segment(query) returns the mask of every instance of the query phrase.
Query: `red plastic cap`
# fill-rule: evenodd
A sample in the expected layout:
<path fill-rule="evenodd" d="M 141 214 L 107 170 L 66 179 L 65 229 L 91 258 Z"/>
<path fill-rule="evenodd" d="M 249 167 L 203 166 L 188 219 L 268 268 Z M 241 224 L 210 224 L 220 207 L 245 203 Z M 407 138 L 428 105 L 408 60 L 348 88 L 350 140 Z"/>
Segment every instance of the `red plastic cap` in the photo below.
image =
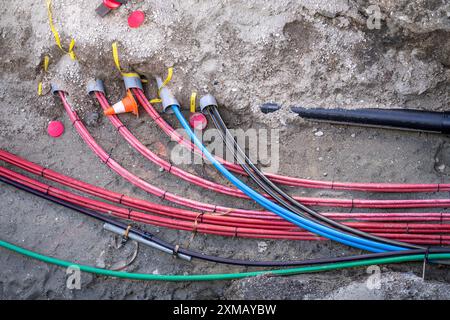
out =
<path fill-rule="evenodd" d="M 48 126 L 47 130 L 48 134 L 52 137 L 58 137 L 62 135 L 64 131 L 64 125 L 59 121 L 51 121 Z"/>
<path fill-rule="evenodd" d="M 113 0 L 103 0 L 103 4 L 110 9 L 116 9 L 122 5 L 120 2 L 117 2 Z"/>
<path fill-rule="evenodd" d="M 201 113 L 197 113 L 199 112 L 192 114 L 189 119 L 189 123 L 191 127 L 197 130 L 203 130 L 206 128 L 207 124 L 207 120 L 205 116 Z"/>
<path fill-rule="evenodd" d="M 145 13 L 142 11 L 137 10 L 137 11 L 132 12 L 128 18 L 128 25 L 132 28 L 137 28 L 141 26 L 145 19 Z"/>

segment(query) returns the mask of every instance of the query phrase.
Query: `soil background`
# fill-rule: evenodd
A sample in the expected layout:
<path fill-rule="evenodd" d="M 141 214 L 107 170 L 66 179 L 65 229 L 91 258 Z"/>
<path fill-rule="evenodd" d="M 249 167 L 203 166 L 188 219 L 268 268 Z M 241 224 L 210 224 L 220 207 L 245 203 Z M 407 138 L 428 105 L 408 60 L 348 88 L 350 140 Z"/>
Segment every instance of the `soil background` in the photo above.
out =
<path fill-rule="evenodd" d="M 448 135 L 329 125 L 303 121 L 288 111 L 293 106 L 414 108 L 448 112 L 450 100 L 450 8 L 447 1 L 315 1 L 311 0 L 293 1 L 132 1 L 102 19 L 93 12 L 100 1 L 53 0 L 54 21 L 65 49 L 74 37 L 77 61 L 73 61 L 56 46 L 48 25 L 45 1 L 0 1 L 0 147 L 39 164 L 90 183 L 159 203 L 158 199 L 132 186 L 101 163 L 73 130 L 60 102 L 49 94 L 37 97 L 37 83 L 42 79 L 47 93 L 51 82 L 57 82 L 69 92 L 71 102 L 94 137 L 121 164 L 133 173 L 162 188 L 193 199 L 235 207 L 256 208 L 252 203 L 219 195 L 188 184 L 160 170 L 131 148 L 103 116 L 99 107 L 85 92 L 85 84 L 95 76 L 105 80 L 109 101 L 118 101 L 124 93 L 122 82 L 112 60 L 111 42 L 118 41 L 123 69 L 137 71 L 150 77 L 165 74 L 167 67 L 174 67 L 175 73 L 170 87 L 187 111 L 191 91 L 214 94 L 221 105 L 221 113 L 230 128 L 280 129 L 280 164 L 278 172 L 285 175 L 321 180 L 427 183 L 448 182 L 450 173 L 450 140 Z M 82 290 L 68 290 L 65 270 L 0 250 L 0 299 L 43 299 L 234 299 L 258 298 L 271 299 L 377 299 L 450 298 L 448 269 L 431 266 L 427 269 L 426 281 L 422 281 L 422 263 L 382 267 L 382 287 L 377 290 L 366 289 L 366 268 L 284 278 L 262 277 L 237 281 L 194 283 L 171 283 L 127 281 L 82 274 Z M 135 247 L 132 241 L 117 250 L 112 234 L 102 230 L 101 223 L 1 184 L 0 235 L 4 239 L 42 253 L 91 265 L 114 267 L 129 259 Z M 198 234 L 191 240 L 191 233 L 147 226 L 141 226 L 168 241 L 220 256 L 253 259 L 301 259 L 361 253 L 330 242 L 271 241 L 230 238 Z M 244 268 L 194 261 L 189 264 L 148 248 L 139 247 L 137 259 L 125 269 L 133 272 L 186 274 L 244 271 Z M 129 114 L 120 117 L 127 127 L 149 148 L 166 158 L 174 146 L 148 116 L 143 114 L 137 119 Z M 355 193 L 286 188 L 292 194 L 313 196 L 380 199 L 448 197 L 448 193 L 400 195 Z M 188 171 L 227 184 L 210 165 L 181 166 Z M 140 29 L 130 29 L 126 24 L 127 15 L 136 8 L 146 12 L 146 22 Z M 381 11 L 381 29 L 367 29 L 368 6 L 377 4 Z M 50 120 L 61 120 L 67 130 L 60 139 L 49 138 L 45 130 Z M 282 110 L 269 115 L 260 114 L 259 105 L 267 102 L 279 103 Z M 47 53 L 50 57 L 50 68 L 45 74 L 40 63 Z M 166 120 L 179 127 L 172 115 L 164 115 Z M 147 96 L 157 94 L 151 82 Z M 336 211 L 333 207 L 321 210 Z"/>

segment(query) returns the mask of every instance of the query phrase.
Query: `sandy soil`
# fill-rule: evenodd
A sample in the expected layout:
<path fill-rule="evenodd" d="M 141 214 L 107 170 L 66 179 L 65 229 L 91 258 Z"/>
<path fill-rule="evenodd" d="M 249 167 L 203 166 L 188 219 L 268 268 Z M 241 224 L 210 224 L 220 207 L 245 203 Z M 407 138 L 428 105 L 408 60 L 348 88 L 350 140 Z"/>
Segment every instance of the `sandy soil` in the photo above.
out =
<path fill-rule="evenodd" d="M 281 174 L 323 180 L 386 182 L 448 182 L 450 173 L 450 139 L 443 135 L 326 125 L 301 121 L 288 112 L 291 105 L 414 107 L 431 110 L 449 110 L 450 60 L 448 7 L 438 1 L 433 5 L 420 1 L 380 1 L 384 22 L 391 25 L 378 31 L 366 31 L 363 8 L 369 5 L 364 1 L 299 1 L 295 3 L 288 1 L 218 1 L 205 3 L 196 1 L 133 1 L 102 20 L 93 13 L 98 1 L 54 1 L 55 22 L 66 46 L 71 36 L 75 38 L 78 61 L 73 62 L 56 47 L 49 29 L 44 3 L 26 0 L 18 2 L 2 1 L 0 27 L 1 80 L 0 93 L 0 147 L 37 163 L 94 184 L 156 202 L 160 200 L 130 185 L 102 164 L 72 129 L 61 104 L 50 95 L 36 97 L 37 82 L 44 76 L 44 90 L 52 80 L 63 82 L 70 94 L 70 99 L 93 135 L 123 166 L 140 177 L 177 194 L 211 203 L 250 208 L 250 203 L 215 194 L 190 185 L 158 169 L 129 147 L 85 93 L 85 83 L 93 76 L 104 78 L 111 101 L 119 100 L 124 90 L 111 58 L 111 41 L 119 41 L 123 66 L 149 75 L 163 74 L 168 66 L 175 67 L 175 77 L 171 85 L 180 101 L 186 106 L 191 90 L 214 93 L 223 107 L 223 115 L 230 128 L 277 128 L 281 130 Z M 278 279 L 272 281 L 262 278 L 232 282 L 196 283 L 148 283 L 118 280 L 82 274 L 82 290 L 67 290 L 65 270 L 33 261 L 2 250 L 0 256 L 0 298 L 50 299 L 55 298 L 155 299 L 254 298 L 349 298 L 351 292 L 360 292 L 359 297 L 404 298 L 438 298 L 450 279 L 446 270 L 430 267 L 426 282 L 419 282 L 412 273 L 421 276 L 422 266 L 418 264 L 382 268 L 388 285 L 382 287 L 383 293 L 369 294 L 354 289 L 362 287 L 367 276 L 365 269 Z M 2 238 L 43 253 L 87 264 L 110 267 L 127 259 L 132 252 L 133 243 L 116 250 L 113 237 L 97 222 L 2 184 L 0 191 L 1 200 L 0 233 Z M 258 259 L 298 259 L 355 253 L 359 252 L 330 242 L 269 241 L 227 238 L 197 234 L 191 242 L 191 233 L 144 226 L 169 241 L 221 256 Z M 141 246 L 137 259 L 126 270 L 153 273 L 200 273 L 231 272 L 246 269 L 201 262 L 186 263 Z M 148 116 L 138 118 L 126 115 L 121 118 L 134 134 L 152 150 L 173 145 Z M 288 188 L 295 195 L 373 198 L 382 199 L 408 197 L 404 195 L 365 194 Z M 142 29 L 129 30 L 125 23 L 128 12 L 138 8 L 145 11 L 148 18 Z M 46 135 L 47 123 L 54 118 L 64 123 L 67 130 L 59 140 Z M 182 168 L 214 180 L 226 183 L 211 167 L 199 165 Z M 259 104 L 269 101 L 281 103 L 282 110 L 269 116 L 257 112 Z M 45 54 L 51 54 L 49 74 L 43 75 L 39 64 Z M 411 195 L 416 198 L 449 197 L 442 193 Z M 165 115 L 166 119 L 178 127 L 172 116 Z M 314 134 L 318 129 L 324 133 L 320 138 Z M 278 290 L 260 290 L 271 285 Z"/>

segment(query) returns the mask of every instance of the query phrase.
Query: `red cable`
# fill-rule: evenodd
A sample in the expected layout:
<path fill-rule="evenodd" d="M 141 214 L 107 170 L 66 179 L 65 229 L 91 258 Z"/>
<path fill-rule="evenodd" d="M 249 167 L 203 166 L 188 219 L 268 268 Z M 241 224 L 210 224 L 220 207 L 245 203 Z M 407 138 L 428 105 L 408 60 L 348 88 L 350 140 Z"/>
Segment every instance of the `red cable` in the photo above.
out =
<path fill-rule="evenodd" d="M 348 183 L 328 181 L 321 181 L 297 178 L 284 176 L 270 173 L 266 173 L 266 176 L 274 182 L 286 185 L 310 188 L 360 191 L 371 192 L 400 192 L 404 193 L 413 192 L 439 192 L 450 191 L 450 184 L 408 184 L 376 183 Z M 172 140 L 176 141 L 199 155 L 203 156 L 200 150 L 189 141 L 186 140 L 167 123 L 153 107 L 140 89 L 132 89 L 139 102 L 158 125 Z M 230 170 L 243 175 L 247 175 L 245 171 L 238 165 L 227 161 L 216 156 L 217 160 Z"/>
<path fill-rule="evenodd" d="M 241 225 L 278 229 L 294 229 L 298 227 L 274 215 L 272 219 L 258 217 L 244 218 L 235 217 L 231 213 L 226 215 L 214 215 L 207 213 L 200 215 L 199 213 L 177 208 L 157 204 L 143 200 L 134 198 L 89 184 L 61 174 L 21 158 L 6 151 L 0 149 L 0 159 L 31 173 L 72 188 L 106 200 L 125 205 L 133 208 L 180 219 L 186 219 L 192 221 L 198 220 L 202 222 L 206 221 L 213 224 L 234 225 Z M 328 217 L 339 220 L 385 221 L 390 222 L 395 221 L 422 222 L 426 221 L 439 222 L 443 222 L 450 221 L 450 213 L 348 213 L 323 213 Z"/>
<path fill-rule="evenodd" d="M 38 165 L 0 149 L 0 159 L 33 174 L 38 175 L 50 180 L 103 199 L 117 203 L 120 203 L 134 208 L 151 212 L 161 215 L 194 221 L 197 220 L 217 224 L 232 226 L 234 225 L 260 227 L 276 229 L 294 229 L 297 227 L 284 220 L 278 221 L 274 221 L 267 219 L 260 220 L 258 217 L 251 218 L 237 218 L 230 215 L 221 216 L 206 213 L 202 215 L 198 213 L 182 209 L 174 208 L 161 205 L 139 199 L 133 198 L 98 187 L 72 178 L 58 173 L 50 169 L 42 167 Z M 339 220 L 351 220 L 374 221 L 414 221 L 419 222 L 428 221 L 441 222 L 450 221 L 450 213 L 352 213 L 348 214 L 342 213 L 324 213 L 328 217 Z"/>
<path fill-rule="evenodd" d="M 236 236 L 252 238 L 280 239 L 299 240 L 325 240 L 305 231 L 291 231 L 256 229 L 241 227 L 230 227 L 183 221 L 150 215 L 144 213 L 123 208 L 74 194 L 70 192 L 53 187 L 29 178 L 0 166 L 0 175 L 21 183 L 29 187 L 87 208 L 97 210 L 121 218 L 174 229 L 190 231 L 194 231 L 225 236 Z M 395 234 L 400 230 L 397 228 L 391 231 L 387 225 L 382 234 L 378 229 L 375 234 L 397 240 L 406 240 L 413 243 L 422 244 L 444 245 L 450 243 L 450 236 L 446 235 L 412 234 Z M 422 226 L 416 228 L 420 230 Z"/>
<path fill-rule="evenodd" d="M 76 113 L 68 103 L 64 92 L 60 91 L 58 92 L 65 109 L 78 133 L 103 162 L 118 174 L 139 188 L 161 198 L 196 210 L 218 212 L 226 213 L 231 212 L 260 215 L 267 214 L 273 214 L 265 211 L 250 210 L 231 208 L 213 205 L 189 199 L 175 195 L 150 184 L 131 173 L 121 166 L 106 153 L 96 142 L 89 133 L 81 121 Z M 450 207 L 450 199 L 432 199 L 410 200 L 372 200 L 350 199 L 327 199 L 300 197 L 296 199 L 306 205 L 317 206 L 349 207 L 352 208 L 417 208 L 440 207 Z"/>

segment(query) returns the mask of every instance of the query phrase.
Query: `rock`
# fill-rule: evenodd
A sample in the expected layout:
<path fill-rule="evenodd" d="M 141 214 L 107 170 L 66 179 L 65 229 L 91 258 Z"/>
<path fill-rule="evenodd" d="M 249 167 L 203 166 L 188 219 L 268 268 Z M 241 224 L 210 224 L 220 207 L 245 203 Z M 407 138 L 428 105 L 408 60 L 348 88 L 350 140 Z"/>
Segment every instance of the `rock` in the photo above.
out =
<path fill-rule="evenodd" d="M 324 135 L 325 134 L 321 131 L 316 131 L 314 134 L 315 136 L 320 137 Z"/>
<path fill-rule="evenodd" d="M 361 276 L 356 281 L 352 281 L 350 277 L 337 277 L 331 274 L 306 274 L 287 278 L 281 277 L 270 277 L 264 276 L 240 280 L 233 282 L 232 286 L 225 291 L 225 299 L 270 299 L 274 297 L 278 299 L 323 299 L 330 300 L 353 299 L 367 299 L 371 300 L 392 299 L 450 299 L 450 284 L 433 281 L 423 281 L 422 278 L 410 273 L 390 272 L 381 272 L 379 277 L 380 283 L 376 286 L 368 286 L 371 274 L 366 274 L 364 269 Z"/>
<path fill-rule="evenodd" d="M 99 113 L 94 111 L 90 111 L 86 113 L 84 117 L 84 122 L 85 122 L 87 126 L 95 126 L 98 124 L 99 118 Z"/>

